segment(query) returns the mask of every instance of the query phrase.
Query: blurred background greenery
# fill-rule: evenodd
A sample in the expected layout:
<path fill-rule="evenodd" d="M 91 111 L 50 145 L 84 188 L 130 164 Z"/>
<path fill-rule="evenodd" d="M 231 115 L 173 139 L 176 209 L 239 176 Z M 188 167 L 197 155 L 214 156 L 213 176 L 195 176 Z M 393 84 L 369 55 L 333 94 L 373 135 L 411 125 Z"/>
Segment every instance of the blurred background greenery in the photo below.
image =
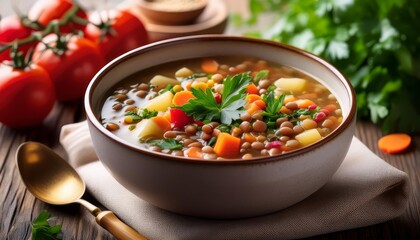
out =
<path fill-rule="evenodd" d="M 267 29 L 246 32 L 245 35 L 260 38 L 269 39 L 293 45 L 319 55 L 337 67 L 352 82 L 357 94 L 358 116 L 363 119 L 367 119 L 381 126 L 385 133 L 395 132 L 420 133 L 420 49 L 420 0 L 266 0 L 248 0 L 249 17 L 244 17 L 238 14 L 231 16 L 231 22 L 235 27 L 252 26 L 258 23 L 264 15 L 270 14 L 272 20 Z"/>

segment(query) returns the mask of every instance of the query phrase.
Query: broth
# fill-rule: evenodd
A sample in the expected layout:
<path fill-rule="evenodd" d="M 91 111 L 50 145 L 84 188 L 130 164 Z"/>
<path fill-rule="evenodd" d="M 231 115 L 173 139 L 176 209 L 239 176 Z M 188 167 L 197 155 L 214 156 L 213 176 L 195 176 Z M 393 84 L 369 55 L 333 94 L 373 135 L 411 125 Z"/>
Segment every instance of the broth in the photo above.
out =
<path fill-rule="evenodd" d="M 103 126 L 122 139 L 144 148 L 173 155 L 214 160 L 225 158 L 245 159 L 260 156 L 271 156 L 297 150 L 320 140 L 337 128 L 342 121 L 341 109 L 335 97 L 327 88 L 310 76 L 295 69 L 258 59 L 239 57 L 212 57 L 214 58 L 184 60 L 165 64 L 141 71 L 119 83 L 108 96 L 103 105 L 101 116 Z"/>

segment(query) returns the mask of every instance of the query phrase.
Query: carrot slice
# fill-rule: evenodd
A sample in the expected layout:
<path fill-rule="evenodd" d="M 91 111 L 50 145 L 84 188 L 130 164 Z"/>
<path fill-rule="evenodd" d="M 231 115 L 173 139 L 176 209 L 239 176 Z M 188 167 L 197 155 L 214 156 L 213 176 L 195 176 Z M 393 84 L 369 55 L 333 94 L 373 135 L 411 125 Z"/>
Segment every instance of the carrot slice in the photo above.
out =
<path fill-rule="evenodd" d="M 204 91 L 206 91 L 206 89 L 208 86 L 206 83 L 202 82 L 194 82 L 193 84 L 192 82 L 191 88 L 199 89 L 199 88 Z"/>
<path fill-rule="evenodd" d="M 184 152 L 185 156 L 193 158 L 203 158 L 203 156 L 202 149 L 198 147 L 191 147 L 189 148 Z"/>
<path fill-rule="evenodd" d="M 249 101 L 247 102 L 250 103 L 251 103 L 257 100 L 261 100 L 263 98 L 259 95 L 255 94 L 248 94 L 247 96 L 246 94 L 245 100 Z"/>
<path fill-rule="evenodd" d="M 171 124 L 166 117 L 162 116 L 156 116 L 150 119 L 152 120 L 160 127 L 163 132 L 167 131 L 171 129 Z"/>
<path fill-rule="evenodd" d="M 172 103 L 176 106 L 181 106 L 187 103 L 190 99 L 195 98 L 191 91 L 181 91 L 176 93 L 175 92 L 174 98 L 173 96 Z"/>
<path fill-rule="evenodd" d="M 296 100 L 296 102 L 298 106 L 298 108 L 307 108 L 309 106 L 314 104 L 314 102 L 308 99 L 300 99 Z"/>
<path fill-rule="evenodd" d="M 247 87 L 246 92 L 249 94 L 258 94 L 259 92 L 259 91 L 256 85 L 252 83 L 253 84 L 251 84 Z"/>
<path fill-rule="evenodd" d="M 411 138 L 409 135 L 401 133 L 396 133 L 394 134 L 390 134 L 383 137 L 379 139 L 378 144 L 379 149 L 384 152 L 387 153 L 393 154 L 395 153 L 399 153 L 403 151 L 409 147 L 411 143 Z"/>
<path fill-rule="evenodd" d="M 281 113 L 287 114 L 291 114 L 292 112 L 293 111 L 284 106 L 282 106 L 280 110 Z"/>
<path fill-rule="evenodd" d="M 251 115 L 257 112 L 257 111 L 261 111 L 262 110 L 258 105 L 253 102 L 246 106 L 246 109 L 248 113 L 249 114 Z"/>
<path fill-rule="evenodd" d="M 244 141 L 247 142 L 251 143 L 256 141 L 256 136 L 255 138 L 252 134 L 248 133 L 244 133 L 242 138 L 243 138 Z"/>
<path fill-rule="evenodd" d="M 262 100 L 257 100 L 252 103 L 255 104 L 260 108 L 260 109 L 265 110 L 266 106 L 266 103 Z"/>
<path fill-rule="evenodd" d="M 211 59 L 206 59 L 202 62 L 201 67 L 204 72 L 209 74 L 217 72 L 219 65 L 215 60 Z"/>

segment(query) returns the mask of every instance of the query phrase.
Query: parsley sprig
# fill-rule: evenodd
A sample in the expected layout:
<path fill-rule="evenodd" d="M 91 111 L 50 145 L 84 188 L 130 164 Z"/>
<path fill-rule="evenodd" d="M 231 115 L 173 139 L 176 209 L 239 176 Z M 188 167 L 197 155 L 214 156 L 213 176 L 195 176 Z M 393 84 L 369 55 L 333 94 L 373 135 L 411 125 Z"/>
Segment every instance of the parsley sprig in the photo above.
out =
<path fill-rule="evenodd" d="M 271 121 L 276 121 L 276 119 L 282 117 L 287 116 L 279 111 L 283 105 L 284 101 L 286 95 L 284 94 L 280 95 L 276 100 L 274 92 L 270 91 L 266 96 L 265 94 L 263 97 L 264 102 L 266 102 L 266 107 L 265 112 L 262 113 L 262 115 Z"/>
<path fill-rule="evenodd" d="M 62 236 L 61 225 L 57 225 L 51 226 L 49 222 L 51 220 L 51 216 L 50 215 L 47 211 L 43 210 L 36 218 L 33 222 L 32 225 L 32 240 L 53 240 L 62 239 Z"/>
<path fill-rule="evenodd" d="M 222 101 L 219 105 L 216 101 L 210 88 L 206 88 L 204 92 L 202 89 L 191 88 L 192 93 L 196 99 L 192 99 L 187 103 L 182 106 L 176 106 L 197 120 L 220 120 L 221 123 L 226 124 L 231 124 L 233 120 L 239 119 L 241 114 L 244 112 L 244 105 L 246 104 L 245 95 L 245 87 L 249 85 L 252 78 L 247 71 L 247 73 L 238 74 L 232 77 L 228 76 L 225 79 L 223 83 L 224 85 L 222 95 Z"/>
<path fill-rule="evenodd" d="M 174 139 L 160 139 L 158 140 L 151 140 L 148 142 L 152 145 L 157 146 L 163 149 L 176 150 L 180 150 L 183 148 L 183 144 L 182 144 L 178 141 Z"/>

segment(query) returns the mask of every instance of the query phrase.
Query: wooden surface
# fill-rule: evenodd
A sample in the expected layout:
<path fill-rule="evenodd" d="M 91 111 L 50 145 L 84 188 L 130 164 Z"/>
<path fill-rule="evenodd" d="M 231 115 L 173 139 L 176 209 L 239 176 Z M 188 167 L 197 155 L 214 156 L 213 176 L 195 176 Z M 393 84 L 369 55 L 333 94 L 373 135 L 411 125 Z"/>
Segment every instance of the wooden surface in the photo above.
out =
<path fill-rule="evenodd" d="M 30 239 L 31 233 L 31 228 L 30 224 L 33 220 L 42 210 L 46 210 L 56 217 L 54 223 L 62 225 L 64 239 L 114 239 L 111 235 L 95 223 L 93 216 L 79 205 L 59 206 L 48 205 L 34 198 L 26 189 L 20 178 L 15 162 L 15 153 L 17 148 L 22 142 L 30 140 L 42 142 L 51 147 L 62 156 L 66 157 L 63 149 L 58 142 L 59 133 L 62 125 L 83 120 L 83 110 L 80 104 L 58 104 L 54 107 L 53 111 L 44 122 L 42 126 L 25 130 L 14 130 L 0 124 L 0 239 L 9 239 L 13 240 Z M 415 137 L 412 145 L 409 150 L 402 154 L 394 155 L 382 154 L 376 146 L 377 139 L 382 136 L 380 129 L 370 123 L 358 122 L 356 134 L 368 147 L 383 159 L 395 167 L 404 171 L 410 176 L 412 194 L 407 209 L 403 215 L 391 221 L 367 227 L 313 237 L 309 239 L 420 239 L 420 136 Z M 86 199 L 100 206 L 91 196 L 85 196 Z"/>

